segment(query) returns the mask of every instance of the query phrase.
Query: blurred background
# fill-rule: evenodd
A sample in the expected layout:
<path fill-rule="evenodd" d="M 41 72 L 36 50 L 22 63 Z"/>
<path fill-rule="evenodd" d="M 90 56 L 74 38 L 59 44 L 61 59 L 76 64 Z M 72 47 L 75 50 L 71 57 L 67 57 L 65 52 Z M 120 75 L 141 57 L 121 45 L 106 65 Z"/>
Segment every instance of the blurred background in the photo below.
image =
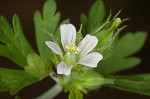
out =
<path fill-rule="evenodd" d="M 121 8 L 122 12 L 120 15 L 121 18 L 128 18 L 131 20 L 125 23 L 129 26 L 123 31 L 122 30 L 121 36 L 125 34 L 128 31 L 132 32 L 141 31 L 147 31 L 148 33 L 148 38 L 144 46 L 140 52 L 135 55 L 142 58 L 142 63 L 140 64 L 135 68 L 118 73 L 119 74 L 129 74 L 146 73 L 150 72 L 149 57 L 150 59 L 150 18 L 150 0 L 103 0 L 105 4 L 106 8 L 106 18 L 111 10 L 113 14 L 117 13 Z M 35 10 L 42 10 L 43 2 L 44 4 L 45 0 L 0 0 L 0 15 L 6 16 L 10 23 L 15 12 L 20 18 L 24 32 L 25 35 L 36 52 L 37 52 L 37 47 L 36 47 L 34 30 L 33 19 L 33 14 Z M 58 7 L 58 11 L 62 12 L 61 13 L 62 20 L 68 18 L 70 18 L 72 24 L 73 24 L 77 27 L 79 27 L 80 23 L 80 17 L 81 13 L 83 13 L 87 14 L 91 6 L 95 1 L 96 0 L 56 0 Z M 140 99 L 150 99 L 150 97 L 133 93 L 118 90 L 109 88 L 104 86 L 100 89 L 92 92 L 88 94 L 83 98 L 86 99 L 133 99 L 131 98 Z M 37 96 L 41 94 L 48 89 L 53 86 L 55 82 L 48 77 L 43 80 L 25 88 L 21 91 L 19 92 L 19 96 L 20 96 L 24 99 L 33 99 Z M 9 60 L 3 57 L 0 57 L 0 67 L 22 69 Z M 4 93 L 0 93 L 0 99 L 14 99 L 14 96 L 11 96 L 9 93 L 5 92 Z M 68 94 L 62 92 L 62 93 L 58 95 L 55 99 L 67 99 L 68 95 Z"/>

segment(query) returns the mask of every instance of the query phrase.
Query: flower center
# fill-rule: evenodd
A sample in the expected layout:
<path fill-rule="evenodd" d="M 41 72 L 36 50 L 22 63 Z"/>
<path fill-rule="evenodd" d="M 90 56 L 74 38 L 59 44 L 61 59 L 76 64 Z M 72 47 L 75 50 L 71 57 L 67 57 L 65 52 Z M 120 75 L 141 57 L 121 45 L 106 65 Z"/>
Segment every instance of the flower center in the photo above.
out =
<path fill-rule="evenodd" d="M 73 44 L 68 45 L 65 47 L 67 50 L 67 52 L 64 56 L 64 61 L 69 67 L 69 65 L 74 66 L 76 63 L 77 59 L 77 55 L 79 51 L 79 49 L 76 45 L 75 47 L 75 43 L 71 43 Z"/>
<path fill-rule="evenodd" d="M 66 46 L 65 48 L 68 50 L 67 54 L 74 54 L 72 53 L 78 54 L 79 50 L 79 47 L 75 46 L 75 43 L 71 43 L 71 44 Z"/>

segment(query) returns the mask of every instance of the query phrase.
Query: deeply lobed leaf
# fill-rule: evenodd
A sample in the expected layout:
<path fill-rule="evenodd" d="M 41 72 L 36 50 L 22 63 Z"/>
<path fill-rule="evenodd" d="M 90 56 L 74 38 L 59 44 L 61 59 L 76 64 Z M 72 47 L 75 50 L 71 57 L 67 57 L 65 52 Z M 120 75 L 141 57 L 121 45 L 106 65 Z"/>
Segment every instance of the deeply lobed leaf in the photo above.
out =
<path fill-rule="evenodd" d="M 36 11 L 34 15 L 34 19 L 36 34 L 36 40 L 38 48 L 40 55 L 44 60 L 46 64 L 47 65 L 51 64 L 51 60 L 50 60 L 52 53 L 48 48 L 45 43 L 45 41 L 52 40 L 52 37 L 54 37 L 56 30 L 57 30 L 60 19 L 60 14 L 58 11 L 56 14 L 56 4 L 55 0 L 47 0 L 44 5 L 43 12 L 42 16 L 41 13 L 38 11 Z"/>
<path fill-rule="evenodd" d="M 103 73 L 113 73 L 127 69 L 131 68 L 135 66 L 140 63 L 140 59 L 136 57 L 131 57 L 131 55 L 132 55 L 139 51 L 142 47 L 146 39 L 146 33 L 144 32 L 137 32 L 133 34 L 132 33 L 128 33 L 120 39 L 119 43 L 116 49 L 115 49 L 110 57 L 105 59 L 100 62 L 98 67 L 97 70 L 98 72 Z"/>
<path fill-rule="evenodd" d="M 47 46 L 46 47 L 45 41 L 53 41 L 57 43 L 59 43 L 60 39 L 59 26 L 61 24 L 65 24 L 69 23 L 69 20 L 65 20 L 59 24 L 60 20 L 60 13 L 58 12 L 56 12 L 56 4 L 55 0 L 47 0 L 44 5 L 43 9 L 43 13 L 42 14 L 38 11 L 35 12 L 34 16 L 34 20 L 36 35 L 36 40 L 39 52 L 41 57 L 43 58 L 45 63 L 47 64 L 45 65 L 51 65 L 53 64 L 53 60 L 54 54 L 53 56 L 52 50 L 51 52 Z"/>
<path fill-rule="evenodd" d="M 6 19 L 2 16 L 0 16 L 0 41 L 4 44 L 0 44 L 0 55 L 8 58 L 19 65 L 19 66 L 23 66 L 27 65 L 26 61 L 26 57 L 29 53 L 33 52 L 33 50 L 29 44 L 28 43 L 26 39 L 23 34 L 20 22 L 18 16 L 14 15 L 13 20 L 13 28 L 10 26 Z"/>
<path fill-rule="evenodd" d="M 110 85 L 113 87 L 118 89 L 127 91 L 132 92 L 133 92 L 146 95 L 150 95 L 150 74 L 142 74 L 140 75 L 123 76 L 120 76 L 115 78 L 114 83 L 114 84 Z"/>
<path fill-rule="evenodd" d="M 16 70 L 8 69 L 0 68 L 0 92 L 7 91 L 9 91 L 10 94 L 15 94 L 23 88 L 33 83 L 38 81 L 39 79 L 36 78 L 26 73 L 25 71 L 21 70 Z"/>
<path fill-rule="evenodd" d="M 49 75 L 51 69 L 50 66 L 46 66 L 42 58 L 36 54 L 34 53 L 32 53 L 28 55 L 27 58 L 28 65 L 24 67 L 26 68 L 23 68 L 27 71 L 26 72 L 33 76 L 38 78 L 41 79 L 47 76 L 48 75 Z"/>
<path fill-rule="evenodd" d="M 83 24 L 83 28 L 82 32 L 84 35 L 88 34 L 92 32 L 93 31 L 90 31 L 94 29 L 96 25 L 101 25 L 104 19 L 105 15 L 105 8 L 103 3 L 102 0 L 97 0 L 93 5 L 90 10 L 90 11 L 88 15 L 88 18 L 86 15 L 82 14 L 81 17 L 81 23 Z"/>

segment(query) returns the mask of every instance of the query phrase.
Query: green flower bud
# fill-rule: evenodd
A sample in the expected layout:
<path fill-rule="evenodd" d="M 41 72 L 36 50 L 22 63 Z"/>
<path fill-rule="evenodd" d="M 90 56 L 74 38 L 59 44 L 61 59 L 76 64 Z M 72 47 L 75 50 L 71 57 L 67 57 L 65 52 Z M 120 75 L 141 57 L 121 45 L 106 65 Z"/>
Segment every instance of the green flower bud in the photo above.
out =
<path fill-rule="evenodd" d="M 81 30 L 82 32 L 82 26 L 81 24 L 80 29 L 77 33 L 76 44 L 79 44 L 82 40 L 83 38 Z"/>
<path fill-rule="evenodd" d="M 116 18 L 112 24 L 110 28 L 111 29 L 116 29 L 121 23 L 121 19 L 120 18 Z"/>
<path fill-rule="evenodd" d="M 109 22 L 105 27 L 104 30 L 102 30 L 96 33 L 95 36 L 98 38 L 99 42 L 96 47 L 95 50 L 102 54 L 104 58 L 109 56 L 110 54 L 111 56 L 111 53 L 117 45 L 119 34 L 122 29 L 124 29 L 124 26 L 120 28 L 118 28 L 120 25 L 124 20 L 122 22 L 121 18 L 116 18 L 110 21 Z"/>

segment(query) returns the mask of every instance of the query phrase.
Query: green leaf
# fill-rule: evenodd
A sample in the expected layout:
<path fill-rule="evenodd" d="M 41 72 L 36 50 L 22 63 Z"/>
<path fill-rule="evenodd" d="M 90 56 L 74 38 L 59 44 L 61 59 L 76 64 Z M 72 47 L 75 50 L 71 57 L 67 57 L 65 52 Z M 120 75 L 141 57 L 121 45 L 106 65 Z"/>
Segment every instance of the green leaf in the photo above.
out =
<path fill-rule="evenodd" d="M 137 33 L 132 34 L 134 33 L 128 33 L 124 36 L 121 38 L 119 42 L 120 42 L 122 43 L 117 45 L 119 46 L 114 53 L 116 57 L 126 57 L 134 54 L 138 52 L 143 46 L 145 42 L 147 34 L 144 32 L 135 32 Z M 121 51 L 121 55 L 116 51 L 120 51 L 119 50 Z M 123 49 L 125 48 L 127 50 L 121 50 Z"/>
<path fill-rule="evenodd" d="M 105 60 L 103 64 L 103 60 L 100 66 L 103 66 L 101 67 L 102 71 L 102 72 L 107 73 L 114 73 L 119 71 L 128 69 L 133 67 L 139 64 L 141 61 L 139 58 L 135 57 L 130 57 L 132 58 L 118 59 L 118 61 L 116 60 L 114 59 L 113 61 L 113 59 L 107 62 L 106 64 Z M 103 67 L 104 65 L 107 66 L 109 67 Z M 115 63 L 114 64 L 114 60 L 116 62 L 117 61 L 117 63 Z M 109 64 L 113 63 L 112 65 Z M 108 68 L 110 69 L 107 69 Z"/>
<path fill-rule="evenodd" d="M 117 47 L 113 52 L 111 56 L 105 59 L 100 62 L 98 68 L 96 70 L 100 73 L 113 73 L 121 71 L 127 69 L 134 67 L 138 64 L 140 63 L 140 59 L 136 57 L 131 57 L 131 55 L 132 55 L 139 51 L 142 47 L 143 46 L 146 39 L 146 33 L 144 32 L 135 32 L 137 33 L 132 34 L 134 33 L 128 33 L 120 39 L 120 40 Z"/>
<path fill-rule="evenodd" d="M 85 14 L 81 14 L 81 18 L 80 19 L 83 27 L 82 32 L 83 35 L 86 35 L 88 32 L 88 20 L 86 15 Z"/>
<path fill-rule="evenodd" d="M 56 31 L 55 35 L 58 39 L 62 38 L 60 36 L 60 28 L 58 27 Z M 60 25 L 65 24 L 69 24 L 70 22 L 70 20 L 68 19 L 65 20 L 60 23 Z"/>
<path fill-rule="evenodd" d="M 0 92 L 7 91 L 9 90 L 9 87 L 5 84 L 7 83 L 3 83 L 5 82 L 0 81 Z"/>
<path fill-rule="evenodd" d="M 94 4 L 90 10 L 88 20 L 88 29 L 93 28 L 93 26 L 97 24 L 101 24 L 104 19 L 105 15 L 105 8 L 103 3 L 102 0 L 97 0 Z"/>
<path fill-rule="evenodd" d="M 7 21 L 3 16 L 0 16 L 0 41 L 4 44 L 0 44 L 0 55 L 8 58 L 14 62 L 21 66 L 23 66 L 27 65 L 26 60 L 26 55 L 34 51 L 32 50 L 31 46 L 28 43 L 23 34 L 23 33 L 20 22 L 18 16 L 14 15 L 13 20 L 13 30 L 12 28 Z"/>
<path fill-rule="evenodd" d="M 41 58 L 41 57 L 34 53 L 32 53 L 28 55 L 27 58 L 28 65 L 26 66 L 24 67 L 26 68 L 24 68 L 26 72 L 33 76 L 38 78 L 41 79 L 45 77 L 49 74 L 51 69 L 50 68 L 49 66 L 46 66 L 44 62 Z"/>
<path fill-rule="evenodd" d="M 116 77 L 116 79 L 114 81 L 113 85 L 110 85 L 113 87 L 118 89 L 127 91 L 132 92 L 138 93 L 146 95 L 150 95 L 150 74 L 140 74 L 142 75 L 138 75 L 128 76 L 129 77 L 124 76 Z"/>
<path fill-rule="evenodd" d="M 27 56 L 27 54 L 33 52 L 32 48 L 31 47 L 23 34 L 22 28 L 20 23 L 19 18 L 17 15 L 14 15 L 13 19 L 13 23 L 14 33 L 17 33 L 15 35 L 17 39 L 18 37 L 18 41 L 20 44 L 21 50 L 23 54 L 23 55 Z M 16 41 L 16 43 L 17 43 L 17 42 Z"/>
<path fill-rule="evenodd" d="M 43 10 L 43 17 L 45 20 L 49 20 L 50 21 L 51 20 L 50 17 L 54 17 L 54 16 L 56 12 L 56 4 L 55 0 L 47 0 L 44 5 Z"/>
<path fill-rule="evenodd" d="M 94 28 L 95 28 L 96 25 L 101 25 L 104 19 L 105 15 L 105 8 L 103 3 L 102 0 L 97 0 L 93 5 L 90 10 L 88 16 L 88 18 L 86 15 L 82 14 L 81 17 L 81 23 L 83 24 L 83 28 L 82 33 L 85 35 L 92 32 L 90 31 Z"/>
<path fill-rule="evenodd" d="M 26 73 L 25 71 L 21 70 L 16 70 L 8 69 L 0 68 L 0 92 L 7 91 L 9 91 L 10 94 L 15 94 L 23 88 L 29 85 L 38 81 L 38 79 Z"/>
<path fill-rule="evenodd" d="M 35 12 L 34 17 L 35 28 L 36 34 L 36 40 L 40 55 L 44 60 L 47 66 L 48 65 L 52 63 L 50 59 L 51 57 L 52 52 L 50 52 L 49 48 L 46 46 L 45 41 L 48 41 L 53 39 L 51 38 L 55 36 L 54 35 L 58 27 L 58 26 L 60 19 L 60 14 L 58 11 L 56 14 L 56 4 L 55 0 L 47 0 L 44 5 L 43 12 L 42 16 L 41 13 L 38 11 Z"/>

